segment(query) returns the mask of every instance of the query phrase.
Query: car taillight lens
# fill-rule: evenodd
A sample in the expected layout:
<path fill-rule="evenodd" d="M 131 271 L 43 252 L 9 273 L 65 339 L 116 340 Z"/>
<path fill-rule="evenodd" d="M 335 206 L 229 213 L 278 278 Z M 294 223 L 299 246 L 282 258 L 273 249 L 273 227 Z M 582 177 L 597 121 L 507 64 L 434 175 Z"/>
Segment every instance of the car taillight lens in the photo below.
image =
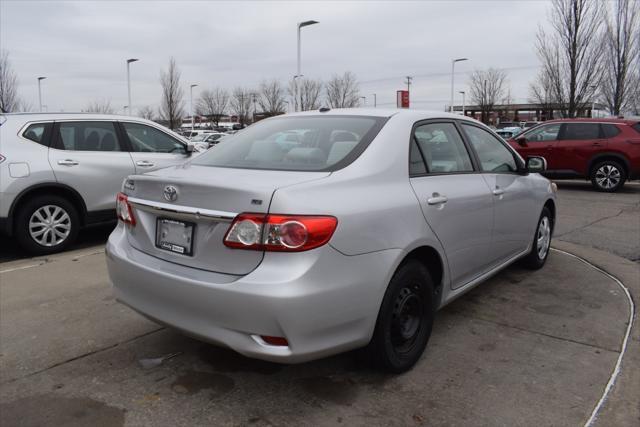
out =
<path fill-rule="evenodd" d="M 118 193 L 116 201 L 116 210 L 117 216 L 120 220 L 133 226 L 135 226 L 136 223 L 131 206 L 128 201 L 128 196 L 123 193 Z"/>
<path fill-rule="evenodd" d="M 241 249 L 292 252 L 304 251 L 320 247 L 329 241 L 337 226 L 337 218 L 330 216 L 289 215 L 272 215 L 248 213 L 242 213 L 235 218 L 224 239 L 224 243 L 227 247 Z"/>

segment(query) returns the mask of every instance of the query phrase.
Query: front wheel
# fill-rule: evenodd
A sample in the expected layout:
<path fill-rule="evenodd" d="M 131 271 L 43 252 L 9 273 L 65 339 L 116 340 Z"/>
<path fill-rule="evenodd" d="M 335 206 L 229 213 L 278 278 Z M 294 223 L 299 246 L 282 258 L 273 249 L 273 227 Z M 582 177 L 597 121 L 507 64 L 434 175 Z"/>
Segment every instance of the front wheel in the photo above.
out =
<path fill-rule="evenodd" d="M 614 192 L 620 189 L 624 184 L 626 180 L 626 173 L 624 167 L 618 162 L 611 160 L 604 160 L 606 161 L 600 162 L 593 167 L 591 173 L 591 180 L 593 187 L 599 191 L 606 192 Z"/>
<path fill-rule="evenodd" d="M 76 209 L 68 200 L 58 196 L 36 196 L 20 208 L 17 213 L 15 234 L 18 242 L 28 253 L 35 255 L 45 255 L 61 251 L 68 247 L 76 238 L 79 226 L 79 219 Z"/>
<path fill-rule="evenodd" d="M 425 348 L 431 333 L 435 312 L 435 302 L 433 282 L 426 267 L 417 260 L 412 259 L 405 262 L 398 268 L 390 282 L 382 303 L 371 342 L 364 350 L 367 359 L 378 368 L 395 373 L 401 373 L 410 369 L 420 358 Z"/>
<path fill-rule="evenodd" d="M 540 216 L 533 239 L 531 250 L 527 256 L 523 260 L 523 264 L 530 269 L 539 269 L 543 267 L 545 263 L 549 253 L 553 227 L 553 218 L 548 208 L 544 207 Z"/>

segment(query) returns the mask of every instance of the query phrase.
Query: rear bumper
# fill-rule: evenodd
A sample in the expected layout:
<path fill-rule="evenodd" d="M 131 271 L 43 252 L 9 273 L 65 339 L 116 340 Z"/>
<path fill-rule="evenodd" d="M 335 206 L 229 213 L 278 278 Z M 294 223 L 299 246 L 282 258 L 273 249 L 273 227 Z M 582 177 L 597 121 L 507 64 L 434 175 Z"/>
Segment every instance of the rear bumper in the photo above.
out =
<path fill-rule="evenodd" d="M 133 248 L 127 242 L 124 226 L 120 223 L 110 237 L 106 248 L 108 269 L 117 299 L 156 322 L 173 327 L 202 340 L 226 346 L 246 356 L 277 362 L 294 363 L 316 359 L 366 345 L 372 335 L 382 297 L 401 251 L 391 250 L 356 256 L 344 256 L 328 245 L 314 250 L 300 253 L 267 253 L 259 267 L 244 277 L 208 272 L 178 265 L 152 257 Z M 289 343 L 288 347 L 269 346 L 259 339 L 260 335 L 285 337 Z"/>

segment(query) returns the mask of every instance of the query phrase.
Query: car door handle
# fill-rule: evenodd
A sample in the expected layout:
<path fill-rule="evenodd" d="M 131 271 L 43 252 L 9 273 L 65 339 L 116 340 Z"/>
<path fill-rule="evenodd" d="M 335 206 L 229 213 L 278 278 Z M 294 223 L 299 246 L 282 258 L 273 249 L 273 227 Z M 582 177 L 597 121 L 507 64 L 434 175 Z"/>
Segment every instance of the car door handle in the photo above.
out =
<path fill-rule="evenodd" d="M 427 199 L 427 203 L 430 205 L 437 205 L 446 203 L 448 200 L 447 196 L 437 195 L 437 193 L 432 197 Z"/>
<path fill-rule="evenodd" d="M 63 160 L 58 160 L 58 162 L 56 162 L 60 165 L 69 166 L 74 166 L 79 164 L 79 162 L 71 159 L 67 159 Z"/>
<path fill-rule="evenodd" d="M 500 196 L 504 194 L 504 190 L 499 188 L 497 188 L 493 190 L 493 195 L 498 196 Z"/>
<path fill-rule="evenodd" d="M 155 164 L 152 162 L 146 160 L 136 161 L 136 165 L 142 167 L 153 167 Z"/>

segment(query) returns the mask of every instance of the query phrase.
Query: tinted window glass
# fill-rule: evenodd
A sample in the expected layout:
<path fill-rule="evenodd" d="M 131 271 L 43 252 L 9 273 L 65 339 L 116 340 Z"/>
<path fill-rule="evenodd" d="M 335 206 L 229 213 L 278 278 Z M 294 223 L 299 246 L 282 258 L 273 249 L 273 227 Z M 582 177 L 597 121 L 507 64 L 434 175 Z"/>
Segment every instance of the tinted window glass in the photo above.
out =
<path fill-rule="evenodd" d="M 384 118 L 360 116 L 301 116 L 276 118 L 261 121 L 245 129 L 231 137 L 222 139 L 216 146 L 216 150 L 211 150 L 194 159 L 193 164 L 212 166 L 260 169 L 308 171 L 333 170 L 338 167 L 342 167 L 364 150 L 384 123 Z"/>
<path fill-rule="evenodd" d="M 545 125 L 537 127 L 524 135 L 528 142 L 540 142 L 556 140 L 558 139 L 558 134 L 561 126 L 558 122 L 554 124 Z"/>
<path fill-rule="evenodd" d="M 474 148 L 478 156 L 483 171 L 498 172 L 517 172 L 517 165 L 515 159 L 511 151 L 505 147 L 501 141 L 485 130 L 474 126 L 462 124 L 470 142 Z"/>
<path fill-rule="evenodd" d="M 596 139 L 600 138 L 600 128 L 599 124 L 595 123 L 566 123 L 564 133 L 562 139 L 565 140 L 575 140 Z"/>
<path fill-rule="evenodd" d="M 429 173 L 448 173 L 473 171 L 473 167 L 469 155 L 459 134 L 455 126 L 450 123 L 433 123 L 420 126 L 415 129 L 414 137 L 423 156 Z"/>
<path fill-rule="evenodd" d="M 25 138 L 43 145 L 48 145 L 48 141 L 44 140 L 45 135 L 47 128 L 51 125 L 48 123 L 40 123 L 38 124 L 33 124 L 28 127 L 22 134 Z"/>
<path fill-rule="evenodd" d="M 122 122 L 132 146 L 132 151 L 137 152 L 179 153 L 186 153 L 185 145 L 180 141 L 157 129 L 143 124 Z"/>
<path fill-rule="evenodd" d="M 411 143 L 410 150 L 409 171 L 410 175 L 416 175 L 425 174 L 427 171 L 421 154 L 418 147 L 415 138 Z"/>
<path fill-rule="evenodd" d="M 634 129 L 640 133 L 640 123 L 637 123 L 631 127 L 635 128 Z"/>
<path fill-rule="evenodd" d="M 605 138 L 612 138 L 616 136 L 621 132 L 619 128 L 616 125 L 612 124 L 601 124 L 604 134 Z"/>
<path fill-rule="evenodd" d="M 80 151 L 121 151 L 121 147 L 118 140 L 113 122 L 61 122 L 59 126 L 57 148 L 65 150 Z"/>

